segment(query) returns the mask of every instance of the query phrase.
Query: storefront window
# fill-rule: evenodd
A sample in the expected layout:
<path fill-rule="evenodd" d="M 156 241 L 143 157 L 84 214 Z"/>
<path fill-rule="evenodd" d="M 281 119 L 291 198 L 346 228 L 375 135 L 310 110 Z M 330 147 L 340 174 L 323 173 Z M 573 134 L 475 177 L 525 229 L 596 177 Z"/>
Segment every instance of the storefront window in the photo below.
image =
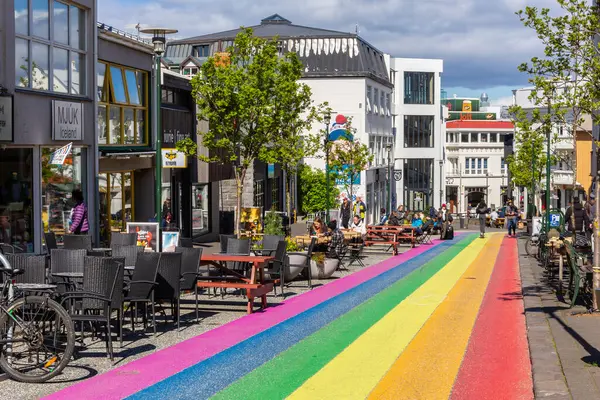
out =
<path fill-rule="evenodd" d="M 147 95 L 147 73 L 144 71 L 129 69 L 118 65 L 99 62 L 97 66 L 97 97 L 99 101 L 99 109 L 108 109 L 108 124 L 99 119 L 98 123 L 99 137 L 97 142 L 101 145 L 144 145 L 148 143 L 147 126 L 146 120 L 148 116 L 147 107 L 148 102 Z"/>
<path fill-rule="evenodd" d="M 15 252 L 33 252 L 34 228 L 33 223 L 32 180 L 33 150 L 29 149 L 6 148 L 0 151 L 0 243 L 12 246 Z"/>
<path fill-rule="evenodd" d="M 69 233 L 71 218 L 71 209 L 75 205 L 71 198 L 71 194 L 74 189 L 81 189 L 85 195 L 86 191 L 82 184 L 82 179 L 85 175 L 85 149 L 79 148 L 73 148 L 71 152 L 65 159 L 63 164 L 58 165 L 50 164 L 51 156 L 59 147 L 49 147 L 41 149 L 42 172 L 42 223 L 44 232 L 53 232 L 56 234 L 58 243 L 62 241 L 62 235 Z M 85 203 L 89 205 L 88 199 L 85 199 Z"/>
<path fill-rule="evenodd" d="M 192 224 L 193 236 L 197 236 L 201 234 L 209 232 L 209 212 L 208 189 L 208 184 L 201 185 L 197 185 L 193 186 L 192 197 Z"/>
<path fill-rule="evenodd" d="M 134 219 L 134 202 L 133 198 L 134 186 L 133 174 L 130 170 L 125 172 L 109 173 L 103 173 L 99 175 L 99 202 L 100 224 L 100 234 L 101 240 L 106 246 L 110 241 L 110 236 L 112 232 L 121 232 L 125 230 L 127 222 L 132 222 Z"/>

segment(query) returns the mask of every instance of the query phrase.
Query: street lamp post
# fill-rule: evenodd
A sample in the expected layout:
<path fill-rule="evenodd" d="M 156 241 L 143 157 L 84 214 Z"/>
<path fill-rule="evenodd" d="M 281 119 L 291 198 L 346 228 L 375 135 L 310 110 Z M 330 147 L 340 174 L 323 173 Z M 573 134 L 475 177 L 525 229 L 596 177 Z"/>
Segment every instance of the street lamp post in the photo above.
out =
<path fill-rule="evenodd" d="M 392 168 L 393 168 L 391 155 L 393 148 L 393 144 L 389 142 L 386 146 L 386 149 L 388 153 L 388 190 L 387 209 L 388 215 L 391 213 L 392 209 Z"/>
<path fill-rule="evenodd" d="M 550 148 L 551 126 L 550 124 L 546 127 L 547 139 L 547 148 L 546 171 L 546 211 L 549 217 L 550 207 L 550 173 L 551 169 L 550 156 Z M 549 122 L 551 121 L 550 117 L 551 109 L 550 98 L 548 98 L 548 102 L 547 109 L 548 114 Z M 549 220 L 545 222 L 549 224 Z"/>
<path fill-rule="evenodd" d="M 326 194 L 325 192 L 326 198 L 326 224 L 330 223 L 329 222 L 330 196 L 329 164 L 330 142 L 329 133 L 331 118 L 331 113 L 327 112 L 324 117 L 324 120 L 326 127 L 325 131 L 326 135 L 324 141 L 326 160 L 325 172 L 326 174 Z"/>
<path fill-rule="evenodd" d="M 179 32 L 173 29 L 157 28 L 148 28 L 140 30 L 141 33 L 152 35 L 152 42 L 154 46 L 155 62 L 156 95 L 155 116 L 156 125 L 155 138 L 156 156 L 155 154 L 156 170 L 155 199 L 155 208 L 156 220 L 160 225 L 162 221 L 162 179 L 161 134 L 161 119 L 160 115 L 161 105 L 161 57 L 165 51 L 166 35 Z"/>
<path fill-rule="evenodd" d="M 441 209 L 441 205 L 444 203 L 443 198 L 443 186 L 442 188 L 443 182 L 443 168 L 444 160 L 442 159 L 439 160 L 440 174 L 440 187 L 439 191 L 440 197 L 440 207 Z"/>
<path fill-rule="evenodd" d="M 485 199 L 487 204 L 489 205 L 489 174 L 490 173 L 486 172 L 486 199 Z"/>

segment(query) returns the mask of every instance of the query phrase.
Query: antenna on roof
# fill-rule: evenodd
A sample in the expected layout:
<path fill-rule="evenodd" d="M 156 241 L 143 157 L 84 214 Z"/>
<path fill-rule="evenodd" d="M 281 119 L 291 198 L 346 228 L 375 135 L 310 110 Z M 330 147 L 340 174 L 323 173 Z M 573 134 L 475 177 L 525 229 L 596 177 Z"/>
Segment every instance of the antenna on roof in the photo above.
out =
<path fill-rule="evenodd" d="M 355 34 L 358 35 L 359 35 L 359 26 L 357 23 L 355 26 Z"/>
<path fill-rule="evenodd" d="M 136 29 L 138 33 L 137 32 L 138 39 L 140 36 L 141 25 L 140 24 L 139 21 L 135 27 L 135 29 Z"/>

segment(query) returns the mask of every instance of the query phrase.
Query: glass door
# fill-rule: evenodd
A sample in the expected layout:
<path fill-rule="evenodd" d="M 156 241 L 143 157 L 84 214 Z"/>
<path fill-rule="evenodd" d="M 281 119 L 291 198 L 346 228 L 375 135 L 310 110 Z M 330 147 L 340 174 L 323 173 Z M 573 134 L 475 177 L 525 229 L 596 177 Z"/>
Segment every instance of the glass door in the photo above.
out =
<path fill-rule="evenodd" d="M 99 189 L 100 234 L 101 240 L 106 246 L 110 241 L 111 232 L 120 232 L 124 231 L 126 227 L 126 223 L 134 220 L 134 180 L 132 171 L 124 171 L 126 172 L 102 173 L 99 176 Z"/>

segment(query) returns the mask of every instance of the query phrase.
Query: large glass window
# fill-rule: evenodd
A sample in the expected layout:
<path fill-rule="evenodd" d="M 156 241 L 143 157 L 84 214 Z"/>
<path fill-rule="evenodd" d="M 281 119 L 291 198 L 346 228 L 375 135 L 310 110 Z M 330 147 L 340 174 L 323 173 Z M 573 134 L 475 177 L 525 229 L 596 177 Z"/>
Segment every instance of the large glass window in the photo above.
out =
<path fill-rule="evenodd" d="M 97 80 L 97 98 L 99 102 L 98 112 L 105 116 L 105 119 L 98 118 L 98 127 L 99 131 L 98 144 L 103 145 L 144 145 L 148 143 L 147 126 L 146 120 L 148 116 L 147 107 L 148 102 L 147 93 L 147 72 L 135 70 L 117 65 L 99 62 L 97 69 L 98 73 Z"/>
<path fill-rule="evenodd" d="M 404 116 L 404 147 L 413 148 L 430 148 L 434 146 L 434 130 L 433 128 L 434 116 Z"/>
<path fill-rule="evenodd" d="M 15 65 L 16 69 L 15 84 L 19 87 L 76 95 L 86 95 L 85 79 L 86 61 L 85 36 L 85 22 L 86 12 L 78 7 L 56 0 L 14 0 L 15 10 Z"/>
<path fill-rule="evenodd" d="M 418 211 L 428 210 L 433 204 L 433 175 L 434 159 L 407 159 L 404 166 L 405 196 L 405 207 L 411 210 Z"/>
<path fill-rule="evenodd" d="M 465 158 L 465 175 L 480 175 L 488 173 L 488 158 Z"/>
<path fill-rule="evenodd" d="M 58 241 L 61 242 L 63 235 L 69 232 L 71 221 L 71 210 L 75 204 L 71 198 L 71 194 L 74 189 L 79 189 L 86 193 L 86 189 L 82 185 L 82 177 L 85 176 L 85 149 L 79 148 L 73 148 L 71 153 L 67 157 L 62 165 L 57 165 L 49 164 L 52 153 L 58 149 L 58 147 L 41 148 L 42 182 L 42 223 L 44 232 L 54 232 L 57 236 Z M 86 198 L 86 204 L 90 205 Z"/>
<path fill-rule="evenodd" d="M 253 189 L 254 207 L 263 207 L 264 205 L 264 191 L 263 186 L 265 181 L 263 180 L 256 180 L 253 185 Z"/>
<path fill-rule="evenodd" d="M 133 192 L 134 194 L 134 185 L 133 172 L 129 171 L 124 172 L 108 173 L 103 173 L 99 174 L 99 194 L 100 234 L 102 242 L 105 244 L 109 243 L 112 232 L 121 232 L 125 230 L 127 222 L 133 221 L 135 214 Z"/>
<path fill-rule="evenodd" d="M 428 72 L 405 72 L 404 77 L 404 104 L 434 104 L 434 73 Z"/>
<path fill-rule="evenodd" d="M 33 173 L 33 149 L 10 148 L 0 149 L 0 243 L 12 246 L 15 252 L 33 252 L 34 230 L 32 193 Z"/>

